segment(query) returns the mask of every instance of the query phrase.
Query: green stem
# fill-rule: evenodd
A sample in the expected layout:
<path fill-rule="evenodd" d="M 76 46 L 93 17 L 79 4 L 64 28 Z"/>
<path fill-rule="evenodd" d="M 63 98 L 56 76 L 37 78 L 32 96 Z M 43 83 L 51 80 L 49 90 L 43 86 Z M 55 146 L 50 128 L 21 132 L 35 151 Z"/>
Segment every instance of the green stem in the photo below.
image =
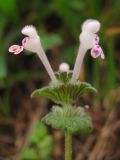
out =
<path fill-rule="evenodd" d="M 72 136 L 67 130 L 65 133 L 65 160 L 72 160 Z"/>

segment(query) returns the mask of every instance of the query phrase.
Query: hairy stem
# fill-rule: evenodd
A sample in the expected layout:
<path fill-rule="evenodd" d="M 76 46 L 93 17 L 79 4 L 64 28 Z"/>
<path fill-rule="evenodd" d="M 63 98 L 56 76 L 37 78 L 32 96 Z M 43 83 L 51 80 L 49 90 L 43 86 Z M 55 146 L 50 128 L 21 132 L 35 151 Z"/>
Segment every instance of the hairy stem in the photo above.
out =
<path fill-rule="evenodd" d="M 72 160 L 72 136 L 67 130 L 65 133 L 65 160 Z"/>

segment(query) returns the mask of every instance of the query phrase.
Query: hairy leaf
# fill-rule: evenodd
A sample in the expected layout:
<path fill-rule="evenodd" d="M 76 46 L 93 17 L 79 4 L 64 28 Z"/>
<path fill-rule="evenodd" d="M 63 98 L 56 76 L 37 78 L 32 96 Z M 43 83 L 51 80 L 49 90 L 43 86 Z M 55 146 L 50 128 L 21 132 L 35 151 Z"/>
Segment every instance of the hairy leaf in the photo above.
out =
<path fill-rule="evenodd" d="M 51 112 L 47 114 L 42 120 L 42 121 L 48 125 L 50 125 L 54 128 L 59 129 L 63 131 L 68 131 L 72 134 L 78 134 L 78 133 L 82 134 L 89 133 L 91 131 L 92 127 L 92 123 L 90 117 L 88 115 L 82 116 L 68 116 L 60 115 L 56 115 Z"/>
<path fill-rule="evenodd" d="M 87 83 L 82 82 L 72 83 L 68 82 L 70 83 L 61 83 L 57 85 L 53 86 L 55 85 L 49 85 L 48 87 L 44 87 L 40 89 L 35 90 L 32 94 L 31 97 L 38 97 L 40 96 L 48 98 L 55 102 L 55 103 L 60 104 L 69 104 L 73 103 L 83 94 L 89 92 L 96 92 L 96 89 L 89 84 Z"/>

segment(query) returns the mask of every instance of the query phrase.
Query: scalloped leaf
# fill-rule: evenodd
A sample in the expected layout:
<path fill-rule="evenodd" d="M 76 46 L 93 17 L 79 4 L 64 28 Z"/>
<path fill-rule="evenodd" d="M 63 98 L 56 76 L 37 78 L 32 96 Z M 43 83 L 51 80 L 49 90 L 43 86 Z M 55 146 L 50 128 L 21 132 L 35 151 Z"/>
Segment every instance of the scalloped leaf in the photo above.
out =
<path fill-rule="evenodd" d="M 78 134 L 78 133 L 82 134 L 86 134 L 91 132 L 92 128 L 92 124 L 91 119 L 88 115 L 82 116 L 75 116 L 69 117 L 62 115 L 56 115 L 51 112 L 47 114 L 42 120 L 42 122 L 43 122 L 48 125 L 51 125 L 53 128 L 62 130 L 63 131 L 68 131 L 72 134 Z"/>
<path fill-rule="evenodd" d="M 60 104 L 69 104 L 73 103 L 83 94 L 88 92 L 92 92 L 96 93 L 97 92 L 95 88 L 90 85 L 89 83 L 81 82 L 77 82 L 75 83 L 65 83 L 67 84 L 61 83 L 60 84 L 53 86 L 55 85 L 51 85 L 47 87 L 44 87 L 40 89 L 35 90 L 31 95 L 31 97 L 38 97 L 40 96 L 48 98 L 55 102 L 55 103 Z"/>

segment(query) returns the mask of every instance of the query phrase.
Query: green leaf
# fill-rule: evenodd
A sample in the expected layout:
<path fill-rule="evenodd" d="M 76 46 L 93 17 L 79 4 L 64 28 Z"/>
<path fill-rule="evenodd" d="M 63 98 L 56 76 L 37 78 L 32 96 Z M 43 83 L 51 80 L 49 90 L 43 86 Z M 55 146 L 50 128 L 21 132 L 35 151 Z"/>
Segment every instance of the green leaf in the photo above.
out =
<path fill-rule="evenodd" d="M 43 141 L 45 137 L 46 137 L 48 133 L 47 129 L 44 124 L 43 124 L 39 122 L 39 123 L 36 124 L 35 129 L 31 137 L 31 143 L 35 143 L 36 145 L 40 140 L 40 142 Z"/>
<path fill-rule="evenodd" d="M 5 27 L 7 23 L 7 20 L 5 16 L 1 15 L 0 16 L 0 40 L 4 41 L 3 40 L 3 38 L 2 40 L 3 36 Z"/>
<path fill-rule="evenodd" d="M 41 42 L 43 46 L 44 49 L 46 50 L 50 49 L 56 45 L 58 45 L 62 44 L 62 40 L 60 36 L 56 34 L 52 34 L 51 32 L 51 34 L 43 32 L 45 31 L 40 31 Z"/>
<path fill-rule="evenodd" d="M 43 159 L 49 159 L 47 158 L 51 155 L 53 147 L 53 142 L 52 137 L 48 135 L 49 136 L 46 136 L 42 142 L 38 143 L 38 145 L 37 145 L 40 151 L 40 157 Z"/>
<path fill-rule="evenodd" d="M 72 65 L 73 66 L 76 58 L 76 54 L 78 49 L 78 46 L 73 44 L 74 45 L 66 46 L 66 47 L 62 49 L 61 54 L 62 57 L 65 62 L 67 62 L 67 63 Z"/>
<path fill-rule="evenodd" d="M 6 64 L 7 66 L 6 62 L 5 55 L 5 50 L 4 45 L 3 47 L 0 43 L 0 79 L 5 78 L 7 75 L 7 67 Z"/>
<path fill-rule="evenodd" d="M 21 160 L 28 160 L 32 159 L 37 160 L 38 158 L 38 156 L 35 150 L 31 148 L 26 148 L 21 155 Z"/>
<path fill-rule="evenodd" d="M 17 19 L 18 21 L 18 17 L 17 10 L 15 0 L 3 0 L 5 1 L 1 0 L 0 3 L 0 10 L 5 14 L 11 18 L 13 18 L 11 19 L 15 22 Z"/>
<path fill-rule="evenodd" d="M 73 1 L 63 0 L 54 0 L 54 5 L 53 3 L 55 10 L 62 19 L 63 23 L 64 21 L 64 26 L 67 27 L 67 33 L 70 32 L 68 33 L 73 34 L 74 37 L 78 35 L 77 34 L 79 33 L 79 28 L 80 22 L 82 17 L 80 15 L 79 17 L 80 11 L 80 9 L 78 12 L 78 8 L 76 11 L 75 8 L 72 6 L 74 5 L 70 3 Z M 82 2 L 81 1 L 77 1 L 79 2 L 79 6 L 83 5 L 82 4 Z M 72 19 L 72 23 L 71 21 Z M 67 7 L 64 7 L 65 6 Z"/>
<path fill-rule="evenodd" d="M 30 138 L 30 144 L 26 149 L 25 147 L 25 152 L 24 150 L 21 156 L 22 159 L 20 160 L 36 160 L 40 159 L 44 160 L 48 159 L 52 151 L 53 147 L 53 142 L 52 135 L 51 137 L 48 133 L 47 127 L 43 124 L 44 123 L 38 122 L 35 127 L 34 131 L 31 137 Z"/>
<path fill-rule="evenodd" d="M 31 97 L 40 97 L 40 96 L 48 98 L 55 102 L 55 103 L 60 104 L 70 104 L 76 102 L 77 99 L 84 93 L 91 92 L 95 92 L 96 94 L 96 89 L 89 84 L 84 82 L 78 82 L 76 83 L 60 83 L 54 86 L 55 85 L 51 85 L 47 87 L 44 87 L 40 89 L 35 90 L 31 95 Z"/>
<path fill-rule="evenodd" d="M 42 121 L 48 125 L 50 125 L 54 128 L 59 129 L 63 131 L 68 131 L 72 134 L 76 134 L 80 133 L 81 134 L 89 133 L 90 132 L 92 128 L 92 124 L 91 119 L 87 114 L 83 116 L 71 116 L 59 115 L 55 115 L 55 114 L 51 112 L 47 114 L 42 120 Z"/>

